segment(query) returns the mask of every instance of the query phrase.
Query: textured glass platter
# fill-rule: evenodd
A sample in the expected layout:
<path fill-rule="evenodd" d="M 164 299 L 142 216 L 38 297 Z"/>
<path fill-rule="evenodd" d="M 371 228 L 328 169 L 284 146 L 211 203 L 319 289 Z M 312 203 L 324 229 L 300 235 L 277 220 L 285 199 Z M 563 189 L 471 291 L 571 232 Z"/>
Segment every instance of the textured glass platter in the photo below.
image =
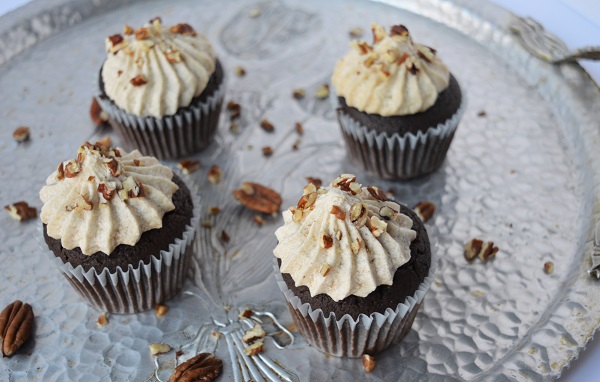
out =
<path fill-rule="evenodd" d="M 120 144 L 110 130 L 97 132 L 88 115 L 95 79 L 104 57 L 104 37 L 120 32 L 124 24 L 138 26 L 158 15 L 166 25 L 186 22 L 208 35 L 227 71 L 227 97 L 243 106 L 238 132 L 231 132 L 228 114 L 223 113 L 216 143 L 196 157 L 203 167 L 191 175 L 200 186 L 205 216 L 212 205 L 222 210 L 198 236 L 196 260 L 183 294 L 168 303 L 168 315 L 158 319 L 153 312 L 110 317 L 109 325 L 101 329 L 95 324 L 100 312 L 87 306 L 40 251 L 38 219 L 20 223 L 0 213 L 0 303 L 3 307 L 17 298 L 30 303 L 36 316 L 35 333 L 17 355 L 0 361 L 0 380 L 167 380 L 176 362 L 174 351 L 154 359 L 148 351 L 148 344 L 162 341 L 185 351 L 179 362 L 202 350 L 214 351 L 225 362 L 221 380 L 465 380 L 548 380 L 557 377 L 592 337 L 600 321 L 598 282 L 587 275 L 600 209 L 600 150 L 600 134 L 599 89 L 577 65 L 554 67 L 531 56 L 509 31 L 516 18 L 504 10 L 480 1 L 265 1 L 176 1 L 168 2 L 58 0 L 36 2 L 0 19 L 0 163 L 0 202 L 4 205 L 23 200 L 40 209 L 38 191 L 59 162 L 72 157 L 81 143 L 109 135 Z M 436 277 L 411 330 L 400 345 L 377 356 L 377 367 L 366 375 L 359 360 L 330 358 L 307 346 L 295 330 L 273 276 L 274 231 L 281 223 L 280 216 L 266 216 L 262 227 L 253 222 L 255 214 L 236 203 L 230 192 L 246 180 L 268 185 L 283 195 L 283 209 L 296 203 L 307 175 L 329 181 L 342 172 L 358 174 L 360 182 L 393 191 L 395 199 L 410 206 L 427 199 L 438 206 L 433 219 L 427 224 L 437 244 L 440 261 Z M 385 25 L 406 24 L 416 41 L 436 48 L 464 89 L 469 104 L 442 169 L 427 177 L 409 182 L 384 182 L 360 172 L 348 162 L 331 100 L 317 100 L 313 95 L 320 85 L 328 82 L 335 62 L 348 48 L 350 30 L 360 26 L 369 42 L 371 21 Z M 237 317 L 244 307 L 251 307 L 268 329 L 269 337 L 261 357 L 243 358 L 238 351 L 239 335 L 247 323 Z M 501 249 L 494 261 L 467 263 L 463 256 L 463 244 L 474 237 L 492 241 Z M 31 127 L 32 139 L 23 145 L 12 141 L 11 132 L 21 124 Z M 213 163 L 223 168 L 223 180 L 214 186 L 207 181 L 206 174 Z M 275 133 L 268 134 L 258 126 L 263 117 L 274 123 Z M 298 101 L 291 96 L 295 88 L 305 88 L 306 97 Z M 554 262 L 555 272 L 546 275 L 542 267 L 546 261 Z M 260 148 L 270 145 L 275 152 L 265 159 Z M 302 122 L 305 134 L 297 135 L 293 124 Z M 235 66 L 245 67 L 245 77 L 234 75 Z M 232 239 L 226 244 L 220 239 L 223 229 Z M 282 327 L 292 330 L 293 344 Z"/>

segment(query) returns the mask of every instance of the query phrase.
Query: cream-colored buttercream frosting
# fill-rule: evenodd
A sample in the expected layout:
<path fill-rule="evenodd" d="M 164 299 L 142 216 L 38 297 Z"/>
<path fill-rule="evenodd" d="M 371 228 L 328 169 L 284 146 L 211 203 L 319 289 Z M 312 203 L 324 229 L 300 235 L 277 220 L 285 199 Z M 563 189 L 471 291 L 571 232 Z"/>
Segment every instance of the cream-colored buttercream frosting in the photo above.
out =
<path fill-rule="evenodd" d="M 425 111 L 436 102 L 438 94 L 449 86 L 449 71 L 445 64 L 437 57 L 434 49 L 413 42 L 405 26 L 393 26 L 389 34 L 379 24 L 372 24 L 374 42 L 372 46 L 364 42 L 351 41 L 352 49 L 336 64 L 332 78 L 332 82 L 338 95 L 344 98 L 348 106 L 354 107 L 360 111 L 383 116 L 394 116 L 414 114 Z"/>
<path fill-rule="evenodd" d="M 43 223 L 47 225 L 47 234 L 54 239 L 60 239 L 62 247 L 69 249 L 79 247 L 86 256 L 100 251 L 108 255 L 120 244 L 135 245 L 145 231 L 162 227 L 162 218 L 165 213 L 174 209 L 172 196 L 179 187 L 172 181 L 173 173 L 169 168 L 160 164 L 156 158 L 143 156 L 136 150 L 128 154 L 120 149 L 86 143 L 78 151 L 77 159 L 62 162 L 58 167 L 46 180 L 46 185 L 40 190 L 40 198 L 44 204 L 40 216 Z"/>
<path fill-rule="evenodd" d="M 312 296 L 324 293 L 328 295 L 336 302 L 351 295 L 365 297 L 380 285 L 391 285 L 396 270 L 410 259 L 410 243 L 416 238 L 416 232 L 411 229 L 413 222 L 408 216 L 400 213 L 399 204 L 387 200 L 382 191 L 374 187 L 363 187 L 357 182 L 355 175 L 341 175 L 328 187 L 317 189 L 312 185 L 305 187 L 304 194 L 297 205 L 283 212 L 284 224 L 275 233 L 279 243 L 274 250 L 274 255 L 281 260 L 280 271 L 291 275 L 297 286 L 307 286 Z"/>
<path fill-rule="evenodd" d="M 189 106 L 193 98 L 202 93 L 215 69 L 216 57 L 213 48 L 204 35 L 195 31 L 189 24 L 178 24 L 171 27 L 163 27 L 158 17 L 143 27 L 136 30 L 126 26 L 123 34 L 116 34 L 106 39 L 106 49 L 108 54 L 101 73 L 106 95 L 119 107 L 128 112 L 142 117 L 149 116 L 160 118 L 166 115 L 174 115 L 179 108 Z"/>

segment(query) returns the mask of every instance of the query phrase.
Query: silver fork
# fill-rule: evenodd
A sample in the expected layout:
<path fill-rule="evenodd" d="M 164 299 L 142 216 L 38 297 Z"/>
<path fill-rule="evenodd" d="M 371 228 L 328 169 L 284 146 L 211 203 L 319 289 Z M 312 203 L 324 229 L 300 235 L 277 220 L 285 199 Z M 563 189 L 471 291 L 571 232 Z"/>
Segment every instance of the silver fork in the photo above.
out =
<path fill-rule="evenodd" d="M 581 59 L 600 60 L 600 46 L 590 46 L 570 51 L 564 43 L 550 33 L 546 32 L 541 24 L 530 18 L 519 18 L 509 28 L 518 35 L 525 48 L 535 55 L 544 60 L 553 64 L 559 64 L 567 62 L 572 62 Z"/>

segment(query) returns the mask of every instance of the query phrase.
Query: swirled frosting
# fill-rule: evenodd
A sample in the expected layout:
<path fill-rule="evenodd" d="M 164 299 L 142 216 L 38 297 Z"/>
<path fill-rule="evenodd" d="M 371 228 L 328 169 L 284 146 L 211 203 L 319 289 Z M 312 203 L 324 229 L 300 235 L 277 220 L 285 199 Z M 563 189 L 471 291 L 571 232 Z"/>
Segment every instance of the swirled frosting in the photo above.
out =
<path fill-rule="evenodd" d="M 40 198 L 44 204 L 40 216 L 43 223 L 47 225 L 47 233 L 50 237 L 61 240 L 61 245 L 67 249 L 80 248 L 85 255 L 91 255 L 99 251 L 109 255 L 120 244 L 135 245 L 145 231 L 162 227 L 162 218 L 165 213 L 174 209 L 172 197 L 178 186 L 172 181 L 173 173 L 169 168 L 160 164 L 156 158 L 142 156 L 137 150 L 127 154 L 120 149 L 95 144 L 85 143 L 78 151 L 77 159 L 62 162 L 58 167 L 46 180 L 46 185 L 40 190 Z"/>
<path fill-rule="evenodd" d="M 284 224 L 275 233 L 279 242 L 274 251 L 274 255 L 281 260 L 280 271 L 291 275 L 297 286 L 307 286 L 312 296 L 325 293 L 335 301 L 339 301 L 351 295 L 365 297 L 380 285 L 391 285 L 396 270 L 410 259 L 410 243 L 416 238 L 416 232 L 411 229 L 413 222 L 409 217 L 399 212 L 399 205 L 387 200 L 383 192 L 375 187 L 362 187 L 353 175 L 341 175 L 328 187 L 317 189 L 312 185 L 305 187 L 304 194 L 297 205 L 283 212 Z"/>
<path fill-rule="evenodd" d="M 131 27 L 125 26 L 124 33 L 111 36 L 106 39 L 106 49 L 108 54 L 101 73 L 106 95 L 118 106 L 128 112 L 142 117 L 149 116 L 160 117 L 175 114 L 179 108 L 188 106 L 193 98 L 202 93 L 215 69 L 216 59 L 215 52 L 205 36 L 197 32 L 188 24 L 178 24 L 168 28 L 163 28 L 160 19 L 156 18 L 143 27 L 134 31 Z"/>
<path fill-rule="evenodd" d="M 364 42 L 351 41 L 352 49 L 336 64 L 332 78 L 332 82 L 339 96 L 344 97 L 346 104 L 363 112 L 385 116 L 394 116 L 414 114 L 425 111 L 435 103 L 439 93 L 449 86 L 449 71 L 445 64 L 437 57 L 434 49 L 413 42 L 408 30 L 403 26 L 393 26 L 389 34 L 379 24 L 372 24 L 374 42 L 371 46 Z"/>

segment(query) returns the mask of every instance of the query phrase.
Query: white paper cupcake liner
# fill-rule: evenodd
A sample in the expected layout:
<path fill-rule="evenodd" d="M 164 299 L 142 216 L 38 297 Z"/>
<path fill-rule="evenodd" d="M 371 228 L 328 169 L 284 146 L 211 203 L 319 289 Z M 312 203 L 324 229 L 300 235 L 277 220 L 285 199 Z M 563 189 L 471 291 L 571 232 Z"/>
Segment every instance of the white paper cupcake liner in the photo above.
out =
<path fill-rule="evenodd" d="M 276 260 L 274 264 L 276 281 L 286 299 L 293 318 L 301 333 L 310 344 L 319 350 L 329 355 L 343 357 L 357 358 L 365 354 L 374 355 L 400 342 L 410 329 L 423 300 L 433 281 L 437 266 L 436 247 L 432 244 L 432 251 L 431 264 L 428 274 L 412 296 L 408 297 L 394 309 L 389 308 L 383 313 L 360 314 L 356 320 L 347 314 L 338 319 L 333 311 L 327 318 L 321 309 L 313 309 L 309 303 L 304 303 L 287 286 L 280 272 Z"/>
<path fill-rule="evenodd" d="M 225 81 L 223 80 L 217 89 L 205 102 L 191 105 L 187 107 L 179 109 L 176 114 L 160 118 L 150 117 L 139 117 L 129 113 L 117 106 L 104 94 L 100 94 L 96 97 L 102 109 L 107 113 L 110 123 L 124 141 L 128 149 L 138 149 L 145 155 L 154 156 L 162 160 L 175 159 L 191 155 L 200 151 L 210 144 L 217 130 L 221 110 L 225 93 Z"/>
<path fill-rule="evenodd" d="M 152 256 L 150 263 L 144 264 L 142 260 L 137 264 L 129 264 L 125 270 L 119 267 L 113 272 L 109 272 L 108 268 L 99 271 L 92 267 L 86 272 L 81 265 L 74 267 L 70 263 L 65 263 L 49 249 L 43 238 L 43 225 L 40 225 L 39 243 L 42 250 L 48 257 L 60 270 L 69 282 L 88 303 L 99 310 L 111 313 L 122 314 L 136 313 L 149 310 L 161 303 L 173 297 L 181 290 L 189 267 L 188 263 L 193 251 L 193 243 L 200 219 L 200 203 L 199 190 L 194 183 L 180 175 L 190 192 L 193 204 L 193 215 L 181 238 L 176 238 L 173 243 L 169 245 L 169 249 L 161 251 L 158 257 Z"/>
<path fill-rule="evenodd" d="M 430 173 L 440 167 L 444 160 L 456 130 L 466 108 L 466 99 L 463 94 L 461 105 L 454 115 L 445 122 L 429 128 L 424 133 L 420 131 L 415 134 L 409 132 L 402 135 L 395 133 L 390 136 L 384 132 L 380 132 L 367 128 L 344 112 L 341 108 L 337 108 L 338 120 L 347 146 L 350 159 L 362 169 L 386 179 L 410 179 Z"/>

